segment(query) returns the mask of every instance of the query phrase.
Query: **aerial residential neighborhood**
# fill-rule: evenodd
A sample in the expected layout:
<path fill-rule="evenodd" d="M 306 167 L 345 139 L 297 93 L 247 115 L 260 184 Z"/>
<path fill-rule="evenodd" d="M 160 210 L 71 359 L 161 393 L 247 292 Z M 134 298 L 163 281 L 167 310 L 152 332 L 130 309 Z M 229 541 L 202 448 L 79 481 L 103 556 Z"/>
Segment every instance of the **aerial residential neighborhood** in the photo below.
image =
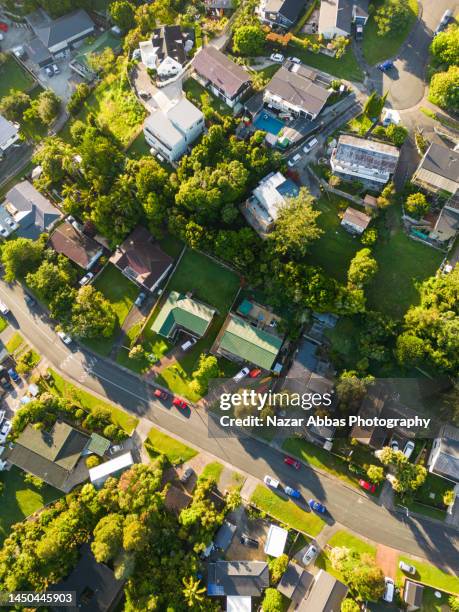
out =
<path fill-rule="evenodd" d="M 105 612 L 185 611 L 270 612 L 459 611 L 459 4 L 447 0 L 79 0 L 0 0 L 0 609 Z"/>

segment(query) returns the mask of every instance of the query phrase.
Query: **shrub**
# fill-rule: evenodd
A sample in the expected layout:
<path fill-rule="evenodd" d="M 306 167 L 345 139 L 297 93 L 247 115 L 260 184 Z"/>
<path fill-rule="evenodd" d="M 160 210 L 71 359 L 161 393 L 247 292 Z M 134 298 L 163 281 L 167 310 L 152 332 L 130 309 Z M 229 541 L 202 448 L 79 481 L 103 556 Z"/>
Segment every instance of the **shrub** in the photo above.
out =
<path fill-rule="evenodd" d="M 95 455 L 89 455 L 91 456 L 87 457 L 85 462 L 88 469 L 94 468 L 94 467 L 98 466 L 101 462 L 101 458 Z"/>
<path fill-rule="evenodd" d="M 361 243 L 365 245 L 366 246 L 371 246 L 375 244 L 377 240 L 378 236 L 378 231 L 374 228 L 368 228 L 362 235 L 361 239 Z"/>
<path fill-rule="evenodd" d="M 77 86 L 75 90 L 72 94 L 67 104 L 67 108 L 68 112 L 72 115 L 76 115 L 80 111 L 83 106 L 84 101 L 87 99 L 91 90 L 87 83 L 82 83 Z"/>

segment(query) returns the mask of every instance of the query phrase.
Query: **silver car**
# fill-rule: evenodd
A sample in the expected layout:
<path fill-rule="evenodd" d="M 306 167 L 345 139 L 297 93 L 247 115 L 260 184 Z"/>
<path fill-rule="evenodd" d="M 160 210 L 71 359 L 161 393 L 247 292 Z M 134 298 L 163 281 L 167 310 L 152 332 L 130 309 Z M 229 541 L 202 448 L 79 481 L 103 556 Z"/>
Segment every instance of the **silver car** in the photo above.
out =
<path fill-rule="evenodd" d="M 303 556 L 302 560 L 303 564 L 307 566 L 315 560 L 319 553 L 319 549 L 314 545 L 311 544 L 308 548 Z"/>

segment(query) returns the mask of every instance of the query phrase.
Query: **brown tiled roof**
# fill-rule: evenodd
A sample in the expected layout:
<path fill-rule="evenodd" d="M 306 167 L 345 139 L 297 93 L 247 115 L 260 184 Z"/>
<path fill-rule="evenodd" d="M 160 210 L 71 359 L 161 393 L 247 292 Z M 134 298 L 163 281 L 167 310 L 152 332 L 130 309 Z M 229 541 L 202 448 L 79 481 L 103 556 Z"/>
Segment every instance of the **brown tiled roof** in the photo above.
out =
<path fill-rule="evenodd" d="M 202 49 L 193 59 L 193 66 L 197 73 L 207 79 L 223 91 L 230 98 L 237 94 L 241 87 L 250 80 L 250 75 L 242 68 L 227 57 L 222 52 L 211 46 L 209 46 Z"/>
<path fill-rule="evenodd" d="M 82 233 L 77 231 L 70 223 L 64 222 L 55 230 L 51 236 L 49 241 L 52 247 L 56 252 L 64 254 L 72 261 L 84 269 L 87 269 L 96 255 L 102 251 L 101 246 L 96 241 Z"/>
<path fill-rule="evenodd" d="M 343 217 L 343 221 L 360 227 L 365 229 L 369 224 L 372 218 L 362 212 L 351 207 L 348 207 L 345 212 Z"/>

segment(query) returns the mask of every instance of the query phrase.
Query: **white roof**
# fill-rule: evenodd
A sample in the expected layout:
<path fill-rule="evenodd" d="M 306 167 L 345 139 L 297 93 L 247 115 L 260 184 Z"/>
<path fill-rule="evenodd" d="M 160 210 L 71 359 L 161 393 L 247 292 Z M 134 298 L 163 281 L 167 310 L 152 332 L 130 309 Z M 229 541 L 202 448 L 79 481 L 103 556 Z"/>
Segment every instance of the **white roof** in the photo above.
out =
<path fill-rule="evenodd" d="M 274 220 L 277 218 L 278 209 L 285 201 L 284 196 L 276 189 L 287 180 L 280 171 L 269 175 L 263 179 L 253 193 L 257 199 Z"/>
<path fill-rule="evenodd" d="M 167 115 L 169 119 L 173 122 L 173 124 L 184 131 L 186 131 L 199 120 L 203 118 L 203 113 L 187 99 L 183 96 L 180 101 L 174 106 L 168 110 Z"/>
<path fill-rule="evenodd" d="M 114 473 L 125 468 L 127 468 L 133 465 L 134 461 L 132 457 L 131 452 L 127 452 L 113 459 L 103 463 L 93 468 L 89 469 L 89 473 L 90 481 L 93 482 L 97 481 Z"/>
<path fill-rule="evenodd" d="M 157 54 L 156 52 L 157 48 L 153 46 L 151 40 L 145 41 L 139 43 L 140 54 L 141 56 L 141 60 L 144 65 L 149 68 L 155 68 L 157 59 Z"/>
<path fill-rule="evenodd" d="M 228 596 L 226 600 L 227 606 L 227 612 L 251 612 L 252 608 L 251 603 L 251 596 Z"/>
<path fill-rule="evenodd" d="M 163 141 L 171 149 L 178 144 L 182 142 L 184 138 L 180 131 L 176 128 L 163 111 L 157 110 L 148 117 L 145 122 L 145 127 L 151 130 L 153 134 L 158 135 L 159 139 Z"/>
<path fill-rule="evenodd" d="M 14 136 L 18 133 L 18 127 L 13 123 L 4 118 L 1 114 L 0 117 L 0 146 L 5 144 Z"/>
<path fill-rule="evenodd" d="M 270 556 L 274 557 L 278 557 L 283 554 L 288 534 L 287 530 L 284 529 L 275 525 L 271 525 L 268 533 L 264 549 L 264 552 Z"/>
<path fill-rule="evenodd" d="M 157 70 L 158 74 L 163 76 L 166 75 L 178 73 L 182 70 L 182 65 L 172 57 L 168 56 L 159 65 Z"/>

